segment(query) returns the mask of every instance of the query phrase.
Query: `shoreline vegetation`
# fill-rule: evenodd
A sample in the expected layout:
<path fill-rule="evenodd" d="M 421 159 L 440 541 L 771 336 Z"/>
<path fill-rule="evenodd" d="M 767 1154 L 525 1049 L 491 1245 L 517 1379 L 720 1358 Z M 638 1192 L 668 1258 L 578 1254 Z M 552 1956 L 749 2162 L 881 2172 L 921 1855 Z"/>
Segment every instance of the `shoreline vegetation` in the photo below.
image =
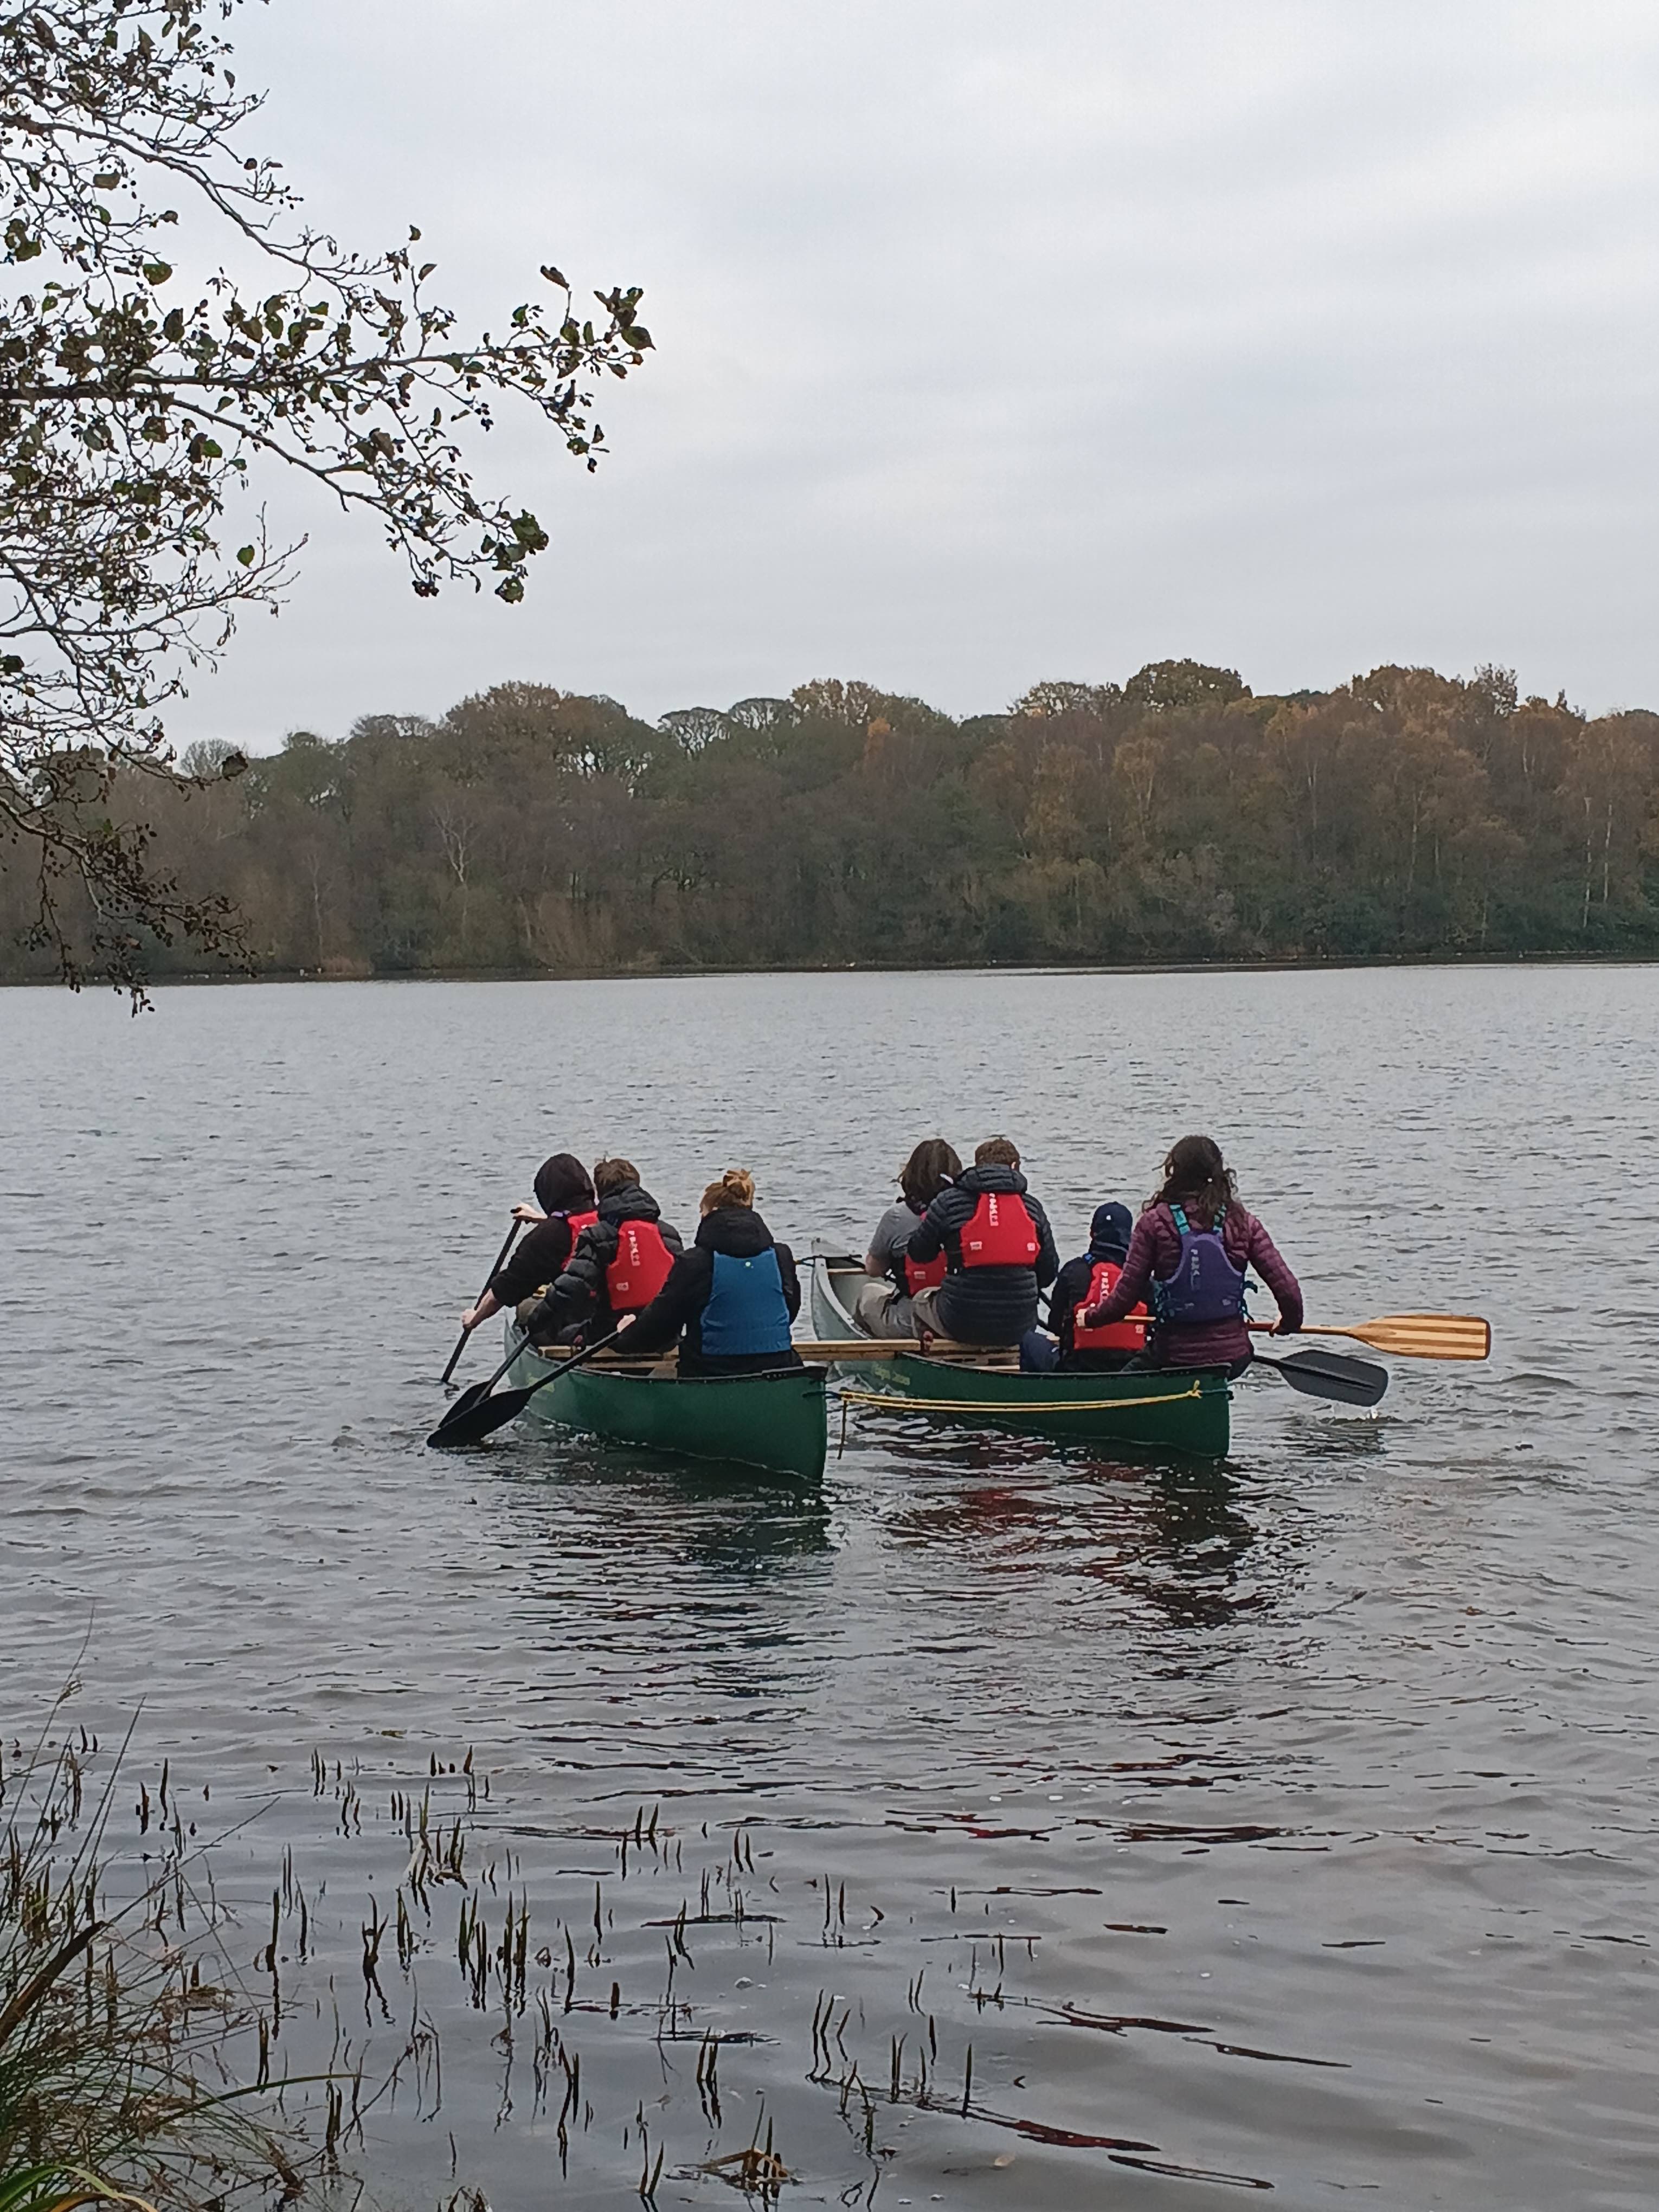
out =
<path fill-rule="evenodd" d="M 764 1976 L 781 1916 L 744 1824 L 711 1836 L 641 1802 L 612 1829 L 581 1828 L 603 1856 L 533 1897 L 520 1860 L 491 1821 L 492 1779 L 471 1751 L 384 1756 L 403 1729 L 381 1730 L 373 1749 L 313 1748 L 305 1783 L 285 1776 L 255 1794 L 138 1758 L 132 1725 L 113 1747 L 67 1717 L 75 1683 L 56 1699 L 33 1741 L 0 1735 L 0 2212 L 222 2212 L 303 2203 L 434 2212 L 488 2212 L 488 2198 L 465 2170 L 507 2126 L 532 2132 L 563 2188 L 598 2186 L 638 2170 L 640 2200 L 652 2205 L 672 2146 L 672 2179 L 725 2181 L 752 2203 L 775 2206 L 790 2179 L 765 2106 L 769 2073 L 746 2079 L 775 2039 L 720 2025 L 720 1986 L 689 1991 L 690 1922 L 701 1955 Z M 858 2067 L 874 2078 L 881 2054 L 825 2038 L 814 2011 L 811 2086 L 874 2112 Z M 924 2057 L 913 2081 L 893 2067 L 891 2101 L 945 2112 Z M 684 2054 L 673 2111 L 663 2090 L 665 2050 Z M 738 2094 L 723 2117 L 721 2060 Z M 209 1818 L 227 1797 L 236 1809 L 222 1826 Z"/>
<path fill-rule="evenodd" d="M 913 963 L 842 961 L 680 966 L 641 964 L 625 967 L 424 969 L 404 971 L 360 970 L 334 964 L 325 970 L 262 965 L 252 971 L 184 967 L 168 969 L 157 980 L 167 987 L 240 988 L 319 983 L 449 983 L 687 981 L 725 977 L 1012 974 L 1121 976 L 1337 973 L 1360 970 L 1582 966 L 1649 966 L 1659 962 L 1659 948 L 1646 952 L 1620 948 L 1584 951 L 1440 953 L 1141 962 L 960 961 Z M 0 989 L 62 989 L 63 977 L 56 975 L 0 975 Z"/>
<path fill-rule="evenodd" d="M 1329 691 L 1256 696 L 1234 672 L 1188 660 L 1153 663 L 1121 684 L 1041 683 L 1003 713 L 952 719 L 919 700 L 837 679 L 644 723 L 613 700 L 511 683 L 462 701 L 441 717 L 368 715 L 337 742 L 301 731 L 232 777 L 228 743 L 199 742 L 183 758 L 199 787 L 117 779 L 112 819 L 150 825 L 149 860 L 194 902 L 228 895 L 242 917 L 251 973 L 291 979 L 604 977 L 725 972 L 979 968 L 1249 968 L 1659 957 L 1659 714 L 1637 709 L 1590 719 L 1558 698 L 1520 697 L 1511 674 L 1489 666 L 1467 679 L 1386 666 Z M 33 884 L 0 875 L 0 982 L 52 979 L 52 949 L 27 944 Z M 201 977 L 204 952 L 183 939 L 140 947 L 156 982 Z"/>
<path fill-rule="evenodd" d="M 121 1753 L 101 1756 L 96 1736 L 64 1725 L 64 1693 L 33 1747 L 0 1743 L 0 2185 L 4 2212 L 70 2212 L 74 2206 L 120 2205 L 133 2212 L 221 2212 L 234 2195 L 287 2202 L 304 2187 L 302 2169 L 316 2158 L 276 2103 L 270 2063 L 271 2020 L 241 1985 L 225 1945 L 231 1920 L 202 1878 L 206 1861 L 162 1771 L 157 1792 L 123 1774 Z M 142 1845 L 118 1869 L 128 1881 L 125 1896 L 111 1894 L 117 1857 L 111 1821 L 128 1787 L 138 1790 Z"/>

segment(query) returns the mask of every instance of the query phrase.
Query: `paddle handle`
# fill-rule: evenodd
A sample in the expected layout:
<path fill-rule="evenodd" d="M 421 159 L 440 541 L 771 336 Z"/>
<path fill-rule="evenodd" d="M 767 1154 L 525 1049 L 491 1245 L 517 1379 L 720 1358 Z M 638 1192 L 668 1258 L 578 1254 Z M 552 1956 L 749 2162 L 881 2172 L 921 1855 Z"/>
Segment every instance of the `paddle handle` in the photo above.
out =
<path fill-rule="evenodd" d="M 480 1303 L 489 1289 L 490 1283 L 504 1264 L 523 1224 L 515 1217 L 475 1303 Z M 447 1388 L 471 1334 L 471 1331 L 463 1329 L 441 1378 L 441 1388 Z"/>

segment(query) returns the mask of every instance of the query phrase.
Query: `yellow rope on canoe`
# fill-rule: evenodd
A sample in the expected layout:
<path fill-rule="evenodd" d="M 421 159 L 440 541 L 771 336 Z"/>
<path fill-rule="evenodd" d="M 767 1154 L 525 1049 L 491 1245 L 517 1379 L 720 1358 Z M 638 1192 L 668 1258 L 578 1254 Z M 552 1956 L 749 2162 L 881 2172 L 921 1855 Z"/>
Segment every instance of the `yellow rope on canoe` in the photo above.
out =
<path fill-rule="evenodd" d="M 963 1398 L 937 1400 L 842 1388 L 840 1394 L 842 1402 L 891 1410 L 1018 1413 L 1021 1415 L 1115 1410 L 1131 1412 L 1144 1407 L 1193 1401 L 1208 1395 L 1197 1379 L 1184 1390 L 1156 1395 L 1139 1395 L 1090 1401 L 1073 1400 L 1044 1403 L 1023 1402 L 1002 1406 L 986 1401 Z"/>

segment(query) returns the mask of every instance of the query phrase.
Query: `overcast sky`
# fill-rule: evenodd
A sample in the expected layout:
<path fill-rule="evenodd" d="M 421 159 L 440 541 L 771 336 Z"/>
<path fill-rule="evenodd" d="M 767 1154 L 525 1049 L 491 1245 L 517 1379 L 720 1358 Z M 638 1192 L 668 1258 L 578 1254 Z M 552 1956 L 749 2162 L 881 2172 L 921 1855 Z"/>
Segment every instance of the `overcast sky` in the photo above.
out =
<path fill-rule="evenodd" d="M 1659 701 L 1655 507 L 1659 482 L 1659 9 L 1649 0 L 272 0 L 236 26 L 245 76 L 271 88 L 258 136 L 325 224 L 364 246 L 421 224 L 442 295 L 496 323 L 550 258 L 581 286 L 641 283 L 658 353 L 602 410 L 612 453 L 591 479 L 528 424 L 496 433 L 484 457 L 491 483 L 534 507 L 555 536 L 518 610 L 457 591 L 420 603 L 370 530 L 278 487 L 274 519 L 311 531 L 303 579 L 280 618 L 254 617 L 173 726 L 268 749 L 295 726 L 340 736 L 366 711 L 429 712 L 508 677 L 611 694 L 649 717 L 840 674 L 921 696 L 955 713 L 997 710 L 1038 678 L 1120 678 L 1148 659 L 1182 654 L 1237 666 L 1258 690 L 1328 685 L 1379 662 L 1515 665 L 1522 686 L 1601 708 Z"/>

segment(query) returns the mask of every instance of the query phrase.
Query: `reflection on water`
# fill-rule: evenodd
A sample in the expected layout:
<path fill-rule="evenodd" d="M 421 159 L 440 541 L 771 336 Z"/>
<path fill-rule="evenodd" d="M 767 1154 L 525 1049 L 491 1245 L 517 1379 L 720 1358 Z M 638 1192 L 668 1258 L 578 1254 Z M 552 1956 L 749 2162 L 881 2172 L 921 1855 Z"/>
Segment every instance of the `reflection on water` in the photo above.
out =
<path fill-rule="evenodd" d="M 1559 1233 L 1540 1272 L 1534 1224 L 1562 1224 L 1644 1125 L 1656 1070 L 1648 970 L 1232 977 L 718 978 L 693 983 L 171 992 L 142 1024 L 95 1002 L 5 994 L 7 1438 L 1 1650 L 14 1734 L 87 1650 L 76 1724 L 111 1733 L 143 1693 L 137 1757 L 231 1830 L 214 1863 L 255 1945 L 286 1845 L 309 1899 L 311 1955 L 281 1958 L 288 2063 L 338 2001 L 357 2026 L 363 1926 L 405 1898 L 413 1995 L 442 2035 L 442 2107 L 378 2109 L 369 2145 L 391 2186 L 421 2204 L 455 2171 L 498 2202 L 638 2205 L 642 2158 L 664 2154 L 658 2204 L 720 2201 L 770 2130 L 799 2203 L 1188 2206 L 1269 2185 L 1284 2204 L 1647 2207 L 1659 2193 L 1650 2043 L 1655 1827 L 1653 1387 L 1640 1314 L 1656 1205 L 1626 1177 L 1589 1249 Z M 910 1140 L 944 1122 L 955 1140 L 1009 1127 L 1068 1247 L 1102 1195 L 1136 1196 L 1178 1129 L 1213 1121 L 1323 1318 L 1419 1306 L 1489 1310 L 1499 1352 L 1481 1371 L 1402 1367 L 1375 1418 L 1247 1382 L 1224 1468 L 1112 1459 L 884 1416 L 853 1419 L 818 1498 L 524 1429 L 465 1459 L 423 1450 L 453 1324 L 534 1156 L 625 1148 L 683 1226 L 708 1173 L 742 1158 L 781 1235 L 858 1241 Z M 465 1828 L 465 1877 L 410 1902 L 410 1804 Z M 526 1929 L 521 1989 L 498 1966 L 508 1898 Z M 88 1313 L 115 1313 L 108 1358 L 76 1352 Z M 1087 1139 L 1071 1101 L 1102 1101 Z"/>
<path fill-rule="evenodd" d="M 894 1543 L 972 1547 L 981 1575 L 1029 1577 L 1041 1585 L 1044 1602 L 1054 1602 L 1059 1587 L 1075 1577 L 1108 1586 L 1138 1612 L 1152 1607 L 1176 1627 L 1224 1626 L 1235 1612 L 1269 1607 L 1276 1600 L 1275 1579 L 1291 1571 L 1284 1547 L 1270 1563 L 1250 1557 L 1257 1535 L 1243 1508 L 1248 1489 L 1228 1469 L 1203 1463 L 1158 1464 L 1051 1459 L 1039 1445 L 981 1437 L 959 1449 L 893 1440 L 890 1456 L 924 1463 L 934 1479 L 907 1509 L 887 1515 L 884 1528 Z"/>

